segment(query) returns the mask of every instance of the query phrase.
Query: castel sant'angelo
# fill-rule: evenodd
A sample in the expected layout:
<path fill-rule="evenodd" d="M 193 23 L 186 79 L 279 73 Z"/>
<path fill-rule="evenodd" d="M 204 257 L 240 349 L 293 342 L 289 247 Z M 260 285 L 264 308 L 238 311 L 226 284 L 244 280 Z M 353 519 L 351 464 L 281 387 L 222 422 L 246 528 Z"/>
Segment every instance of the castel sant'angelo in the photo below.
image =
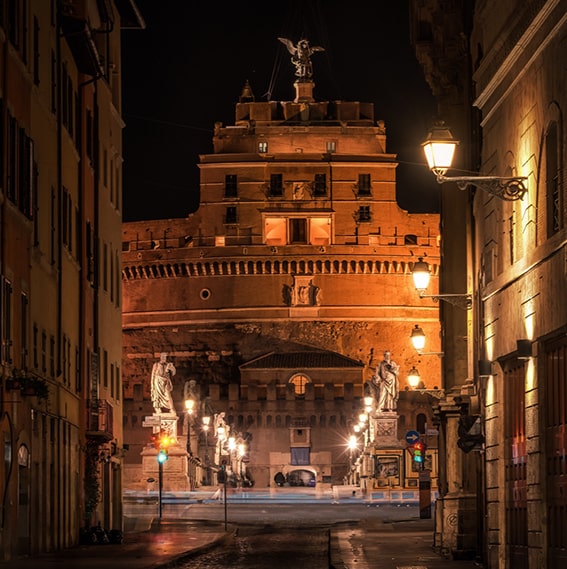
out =
<path fill-rule="evenodd" d="M 410 273 L 418 257 L 425 257 L 432 271 L 432 292 L 436 291 L 439 260 L 439 215 L 403 211 L 396 202 L 396 155 L 387 152 L 385 122 L 375 119 L 373 103 L 315 100 L 311 57 L 317 50 L 304 39 L 296 44 L 284 39 L 296 68 L 295 99 L 290 101 L 257 101 L 247 81 L 236 104 L 234 125 L 215 124 L 212 154 L 200 155 L 200 207 L 187 217 L 126 223 L 123 227 L 123 323 L 124 435 L 127 445 L 125 487 L 145 487 L 146 479 L 141 464 L 151 438 L 151 420 L 150 378 L 153 364 L 165 353 L 175 367 L 172 396 L 178 421 L 179 452 L 193 457 L 192 487 L 213 482 L 219 454 L 213 419 L 220 416 L 246 446 L 238 471 L 258 487 L 272 486 L 298 469 L 308 474 L 310 484 L 341 484 L 347 475 L 350 457 L 345 444 L 364 407 L 365 387 L 388 350 L 399 368 L 397 409 L 391 411 L 397 428 L 380 445 L 380 432 L 373 432 L 375 452 L 369 456 L 367 472 L 372 487 L 380 485 L 376 458 L 389 450 L 399 459 L 396 473 L 384 485 L 404 487 L 416 475 L 407 468 L 402 442 L 406 431 L 432 423 L 431 402 L 422 394 L 407 392 L 406 376 L 416 364 L 427 387 L 439 386 L 439 357 L 419 357 L 410 343 L 410 333 L 416 323 L 426 332 L 432 350 L 439 345 L 439 306 L 416 293 Z M 184 402 L 189 391 L 197 403 L 188 429 Z M 202 416 L 212 416 L 209 431 L 202 431 Z M 204 468 L 205 454 L 214 476 Z"/>

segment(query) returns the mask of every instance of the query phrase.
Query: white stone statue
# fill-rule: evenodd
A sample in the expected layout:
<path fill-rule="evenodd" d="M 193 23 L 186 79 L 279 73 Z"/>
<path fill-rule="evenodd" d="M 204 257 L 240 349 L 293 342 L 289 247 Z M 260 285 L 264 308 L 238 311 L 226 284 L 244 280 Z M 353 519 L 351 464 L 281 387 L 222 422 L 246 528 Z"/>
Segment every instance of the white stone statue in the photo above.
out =
<path fill-rule="evenodd" d="M 296 46 L 290 39 L 280 37 L 278 40 L 284 44 L 292 55 L 291 61 L 296 68 L 295 75 L 302 81 L 310 80 L 313 74 L 312 70 L 311 55 L 316 52 L 321 52 L 326 50 L 322 47 L 318 46 L 311 47 L 308 40 L 304 39 L 299 40 Z"/>
<path fill-rule="evenodd" d="M 391 351 L 384 351 L 384 358 L 380 363 L 373 378 L 373 382 L 377 389 L 378 394 L 377 403 L 377 412 L 380 413 L 386 411 L 394 411 L 397 407 L 397 403 L 399 396 L 399 383 L 398 381 L 399 367 L 391 358 Z"/>
<path fill-rule="evenodd" d="M 154 408 L 155 414 L 162 414 L 164 408 L 167 409 L 166 413 L 175 414 L 175 410 L 172 395 L 172 391 L 173 387 L 172 378 L 176 373 L 176 369 L 173 363 L 167 361 L 167 353 L 163 352 L 160 356 L 160 361 L 155 363 L 152 368 L 151 379 L 151 395 L 152 403 Z"/>

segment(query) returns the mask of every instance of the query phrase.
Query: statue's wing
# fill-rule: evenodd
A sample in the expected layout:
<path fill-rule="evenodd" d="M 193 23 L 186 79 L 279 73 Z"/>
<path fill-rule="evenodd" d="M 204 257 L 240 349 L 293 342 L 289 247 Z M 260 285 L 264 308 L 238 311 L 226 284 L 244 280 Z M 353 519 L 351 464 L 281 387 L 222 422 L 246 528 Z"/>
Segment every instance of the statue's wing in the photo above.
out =
<path fill-rule="evenodd" d="M 290 39 L 278 37 L 277 39 L 283 43 L 287 48 L 289 52 L 293 55 L 296 53 L 297 49 L 296 47 Z"/>
<path fill-rule="evenodd" d="M 320 46 L 315 46 L 310 48 L 311 50 L 311 52 L 322 52 L 326 49 Z"/>

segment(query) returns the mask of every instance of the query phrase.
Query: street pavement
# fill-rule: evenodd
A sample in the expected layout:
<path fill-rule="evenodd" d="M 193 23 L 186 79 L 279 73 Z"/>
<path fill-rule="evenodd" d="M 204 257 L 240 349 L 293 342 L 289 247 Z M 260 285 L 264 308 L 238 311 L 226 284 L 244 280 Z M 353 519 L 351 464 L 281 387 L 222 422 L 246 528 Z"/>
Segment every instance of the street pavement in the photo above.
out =
<path fill-rule="evenodd" d="M 104 566 L 110 569 L 154 569 L 160 567 L 172 567 L 191 556 L 223 544 L 231 539 L 239 525 L 233 521 L 227 524 L 222 518 L 222 506 L 217 500 L 216 504 L 195 506 L 196 511 L 217 510 L 219 516 L 215 519 L 191 519 L 177 517 L 178 512 L 174 507 L 158 521 L 154 515 L 129 518 L 122 544 L 81 545 L 62 551 L 4 562 L 0 562 L 0 568 L 21 569 L 44 569 L 67 567 L 74 569 L 99 569 Z M 332 526 L 330 533 L 330 568 L 335 569 L 471 569 L 480 567 L 473 561 L 456 561 L 444 558 L 432 549 L 433 521 L 429 519 L 419 519 L 419 510 L 415 507 L 400 508 L 392 505 L 381 509 L 380 516 L 354 516 Z M 366 508 L 360 503 L 359 508 Z"/>

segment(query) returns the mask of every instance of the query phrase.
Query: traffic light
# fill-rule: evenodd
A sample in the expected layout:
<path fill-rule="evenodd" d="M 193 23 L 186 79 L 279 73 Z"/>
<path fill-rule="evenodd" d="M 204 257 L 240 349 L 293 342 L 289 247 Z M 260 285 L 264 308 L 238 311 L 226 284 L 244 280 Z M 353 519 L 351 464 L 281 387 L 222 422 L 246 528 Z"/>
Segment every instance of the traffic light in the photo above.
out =
<path fill-rule="evenodd" d="M 423 465 L 425 457 L 425 453 L 426 447 L 425 443 L 421 441 L 416 441 L 413 446 L 413 461 L 418 464 Z"/>
<path fill-rule="evenodd" d="M 226 462 L 227 461 L 223 460 L 219 470 L 217 473 L 217 482 L 220 484 L 226 483 L 227 479 L 226 466 Z"/>
<path fill-rule="evenodd" d="M 168 460 L 168 451 L 165 449 L 160 449 L 157 456 L 157 459 L 160 464 L 162 464 L 166 461 Z"/>
<path fill-rule="evenodd" d="M 464 415 L 459 418 L 458 433 L 458 439 L 457 443 L 459 447 L 463 452 L 468 453 L 473 450 L 480 450 L 485 441 L 482 431 L 480 419 L 480 415 Z"/>

